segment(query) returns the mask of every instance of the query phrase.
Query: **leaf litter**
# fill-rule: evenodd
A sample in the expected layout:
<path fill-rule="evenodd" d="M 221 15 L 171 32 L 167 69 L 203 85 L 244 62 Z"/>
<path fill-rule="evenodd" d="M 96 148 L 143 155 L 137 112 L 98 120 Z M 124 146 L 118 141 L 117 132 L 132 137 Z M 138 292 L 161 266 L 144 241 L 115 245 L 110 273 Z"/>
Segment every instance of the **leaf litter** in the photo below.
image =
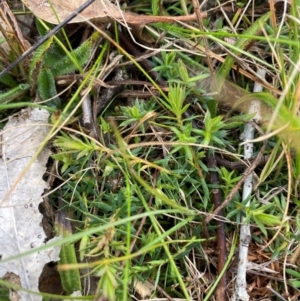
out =
<path fill-rule="evenodd" d="M 47 125 L 49 114 L 46 110 L 36 108 L 23 110 L 19 116 L 11 118 L 6 125 L 2 133 L 2 157 L 0 161 L 0 239 L 2 243 L 1 254 L 1 259 L 6 259 L 13 256 L 20 255 L 19 258 L 2 263 L 0 261 L 0 278 L 12 274 L 17 278 L 23 288 L 37 292 L 40 273 L 46 263 L 53 261 L 57 261 L 59 257 L 60 248 L 57 247 L 33 253 L 23 258 L 20 254 L 45 245 L 46 236 L 42 227 L 42 215 L 39 210 L 38 206 L 43 200 L 41 196 L 46 188 L 48 188 L 47 183 L 43 180 L 43 176 L 46 170 L 46 164 L 51 153 L 49 149 L 45 148 L 34 162 L 30 166 L 27 172 L 19 179 L 20 176 L 35 154 L 39 146 L 44 140 L 50 129 Z M 37 301 L 42 300 L 42 296 L 34 295 L 24 291 L 19 291 L 20 296 L 22 301 Z M 14 189 L 11 189 L 16 181 L 18 182 Z"/>

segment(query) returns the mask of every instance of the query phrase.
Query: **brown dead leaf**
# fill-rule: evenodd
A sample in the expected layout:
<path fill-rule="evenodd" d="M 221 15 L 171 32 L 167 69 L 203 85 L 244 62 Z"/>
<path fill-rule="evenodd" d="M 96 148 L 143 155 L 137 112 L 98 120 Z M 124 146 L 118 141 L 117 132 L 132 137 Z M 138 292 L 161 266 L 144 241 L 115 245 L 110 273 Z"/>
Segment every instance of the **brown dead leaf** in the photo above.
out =
<path fill-rule="evenodd" d="M 140 281 L 136 278 L 134 278 L 134 287 L 136 291 L 143 299 L 150 296 L 155 289 L 155 286 L 149 281 L 142 282 Z"/>
<path fill-rule="evenodd" d="M 105 23 L 113 21 L 111 20 L 122 21 L 134 25 L 141 25 L 149 23 L 162 22 L 189 21 L 196 20 L 197 18 L 195 13 L 191 15 L 173 17 L 165 16 L 158 16 L 138 15 L 123 12 L 116 6 L 111 3 L 107 0 L 96 0 L 79 15 L 74 18 L 70 23 L 76 23 L 83 22 L 87 20 L 93 20 L 99 23 Z M 23 3 L 39 18 L 53 24 L 57 24 L 61 22 L 75 10 L 87 1 L 85 0 L 71 0 L 67 1 L 55 0 L 22 0 Z M 206 18 L 207 14 L 203 13 L 202 17 Z"/>

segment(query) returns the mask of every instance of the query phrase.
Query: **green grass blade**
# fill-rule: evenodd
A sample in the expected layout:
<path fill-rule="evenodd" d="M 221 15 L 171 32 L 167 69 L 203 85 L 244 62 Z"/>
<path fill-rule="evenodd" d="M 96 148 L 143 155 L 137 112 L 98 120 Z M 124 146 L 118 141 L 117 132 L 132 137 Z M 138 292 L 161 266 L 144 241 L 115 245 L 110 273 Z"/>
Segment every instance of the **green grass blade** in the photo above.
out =
<path fill-rule="evenodd" d="M 235 60 L 232 56 L 228 55 L 227 56 L 225 60 L 225 61 L 220 68 L 217 73 L 218 83 L 218 89 L 221 90 L 226 79 L 226 78 L 230 71 L 235 61 Z M 246 35 L 253 36 L 257 35 L 257 34 L 260 30 L 265 22 L 270 18 L 270 13 L 267 13 L 255 21 L 245 32 Z M 237 42 L 236 42 L 234 46 L 239 49 L 244 49 L 251 40 L 251 38 L 239 38 Z M 239 55 L 239 52 L 233 50 L 233 54 L 238 55 Z"/>

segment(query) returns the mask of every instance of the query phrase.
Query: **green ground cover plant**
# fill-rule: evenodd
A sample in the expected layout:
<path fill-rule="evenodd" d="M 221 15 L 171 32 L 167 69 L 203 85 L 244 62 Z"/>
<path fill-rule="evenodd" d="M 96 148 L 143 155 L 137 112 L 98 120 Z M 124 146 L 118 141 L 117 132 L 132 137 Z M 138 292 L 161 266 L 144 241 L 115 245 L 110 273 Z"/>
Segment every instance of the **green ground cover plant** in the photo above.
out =
<path fill-rule="evenodd" d="M 48 220 L 52 233 L 48 236 L 61 235 L 62 239 L 50 245 L 61 245 L 61 257 L 51 277 L 61 284 L 53 289 L 47 287 L 39 292 L 45 300 L 137 300 L 163 298 L 167 300 L 235 300 L 239 250 L 242 225 L 250 225 L 252 239 L 249 243 L 246 292 L 251 300 L 297 300 L 299 296 L 299 203 L 300 149 L 298 135 L 300 120 L 298 115 L 299 91 L 299 1 L 273 3 L 262 1 L 203 1 L 200 8 L 198 1 L 120 1 L 121 8 L 138 14 L 175 16 L 208 10 L 208 17 L 189 22 L 155 23 L 145 26 L 132 26 L 132 30 L 113 22 L 94 27 L 91 23 L 71 24 L 43 44 L 29 57 L 0 79 L 0 106 L 1 126 L 22 107 L 35 106 L 47 109 L 51 114 L 49 121 L 51 131 L 45 142 L 53 151 L 45 178 L 51 186 L 44 198 L 54 214 Z M 2 70 L 24 52 L 15 27 L 11 39 L 3 34 L 0 63 Z M 247 123 L 254 126 L 253 154 L 249 160 L 244 159 L 243 131 Z M 27 38 L 31 43 L 54 26 L 36 19 Z M 251 192 L 244 199 L 241 187 L 249 173 L 253 176 Z M 254 99 L 260 103 L 260 110 L 252 113 L 248 107 Z M 262 88 L 262 92 L 252 92 L 256 81 Z M 1 280 L 2 288 L 12 287 L 7 281 Z M 0 292 L 8 301 L 7 290 L 1 288 Z M 258 75 L 261 69 L 266 71 L 265 79 Z M 81 297 L 70 296 L 75 291 L 81 291 Z M 4 51 L 5 42 L 9 40 L 8 51 Z M 12 7 L 16 16 L 21 11 Z"/>

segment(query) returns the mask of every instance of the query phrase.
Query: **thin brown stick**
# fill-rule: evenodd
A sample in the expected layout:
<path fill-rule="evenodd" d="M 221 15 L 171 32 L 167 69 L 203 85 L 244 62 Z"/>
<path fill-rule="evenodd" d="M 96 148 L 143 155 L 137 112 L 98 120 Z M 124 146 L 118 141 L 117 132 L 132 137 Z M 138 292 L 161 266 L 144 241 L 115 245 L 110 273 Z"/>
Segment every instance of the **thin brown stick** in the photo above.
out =
<path fill-rule="evenodd" d="M 174 301 L 174 300 L 163 288 L 158 285 L 156 285 L 157 292 L 158 290 L 162 295 L 166 297 L 166 299 L 170 301 Z M 149 279 L 149 283 L 150 282 L 153 284 L 155 284 L 153 280 L 151 279 Z"/>
<path fill-rule="evenodd" d="M 216 81 L 215 74 L 211 58 L 209 55 L 209 47 L 208 43 L 207 38 L 204 34 L 203 36 L 203 40 L 205 49 L 207 56 L 206 54 L 207 65 L 208 65 L 212 80 L 212 88 L 213 90 L 217 90 L 217 86 Z M 205 30 L 203 23 L 203 16 L 207 17 L 201 13 L 201 12 L 198 0 L 193 0 L 193 4 L 195 13 L 196 14 L 198 23 L 200 30 L 204 32 Z"/>
<path fill-rule="evenodd" d="M 219 176 L 216 170 L 217 163 L 213 155 L 208 155 L 207 162 L 208 160 L 208 168 L 210 169 L 209 174 L 209 182 L 213 185 L 212 194 L 214 201 L 215 209 L 222 205 L 222 195 L 221 191 L 219 187 Z M 220 275 L 226 263 L 227 256 L 226 247 L 225 229 L 225 225 L 224 221 L 218 220 L 216 222 L 218 226 L 217 234 L 218 252 L 218 265 L 217 270 Z M 222 276 L 218 285 L 216 293 L 216 299 L 219 301 L 227 301 L 226 289 L 227 283 L 227 275 L 226 270 Z M 219 216 L 224 217 L 224 213 L 222 209 L 218 213 Z"/>
<path fill-rule="evenodd" d="M 14 27 L 14 31 L 16 32 L 18 40 L 19 40 L 20 44 L 17 45 L 22 48 L 23 51 L 25 51 L 30 48 L 30 44 L 28 42 L 24 37 L 22 32 L 15 17 L 6 1 L 3 0 L 1 1 L 4 8 L 5 13 L 8 15 Z M 14 49 L 14 46 L 13 48 L 10 49 Z M 2 10 L 1 11 L 2 13 Z"/>
<path fill-rule="evenodd" d="M 219 166 L 223 166 L 227 168 L 232 170 L 243 169 L 251 164 L 255 161 L 257 157 L 253 157 L 248 159 L 248 160 L 233 162 L 225 159 L 220 156 L 216 155 L 215 154 L 215 158 Z M 261 157 L 259 163 L 258 161 L 258 166 L 266 164 L 270 157 L 270 155 L 266 155 Z M 295 156 L 295 151 L 293 150 L 291 150 L 290 154 L 292 158 L 293 157 Z M 277 158 L 281 155 L 279 155 L 275 157 Z"/>

